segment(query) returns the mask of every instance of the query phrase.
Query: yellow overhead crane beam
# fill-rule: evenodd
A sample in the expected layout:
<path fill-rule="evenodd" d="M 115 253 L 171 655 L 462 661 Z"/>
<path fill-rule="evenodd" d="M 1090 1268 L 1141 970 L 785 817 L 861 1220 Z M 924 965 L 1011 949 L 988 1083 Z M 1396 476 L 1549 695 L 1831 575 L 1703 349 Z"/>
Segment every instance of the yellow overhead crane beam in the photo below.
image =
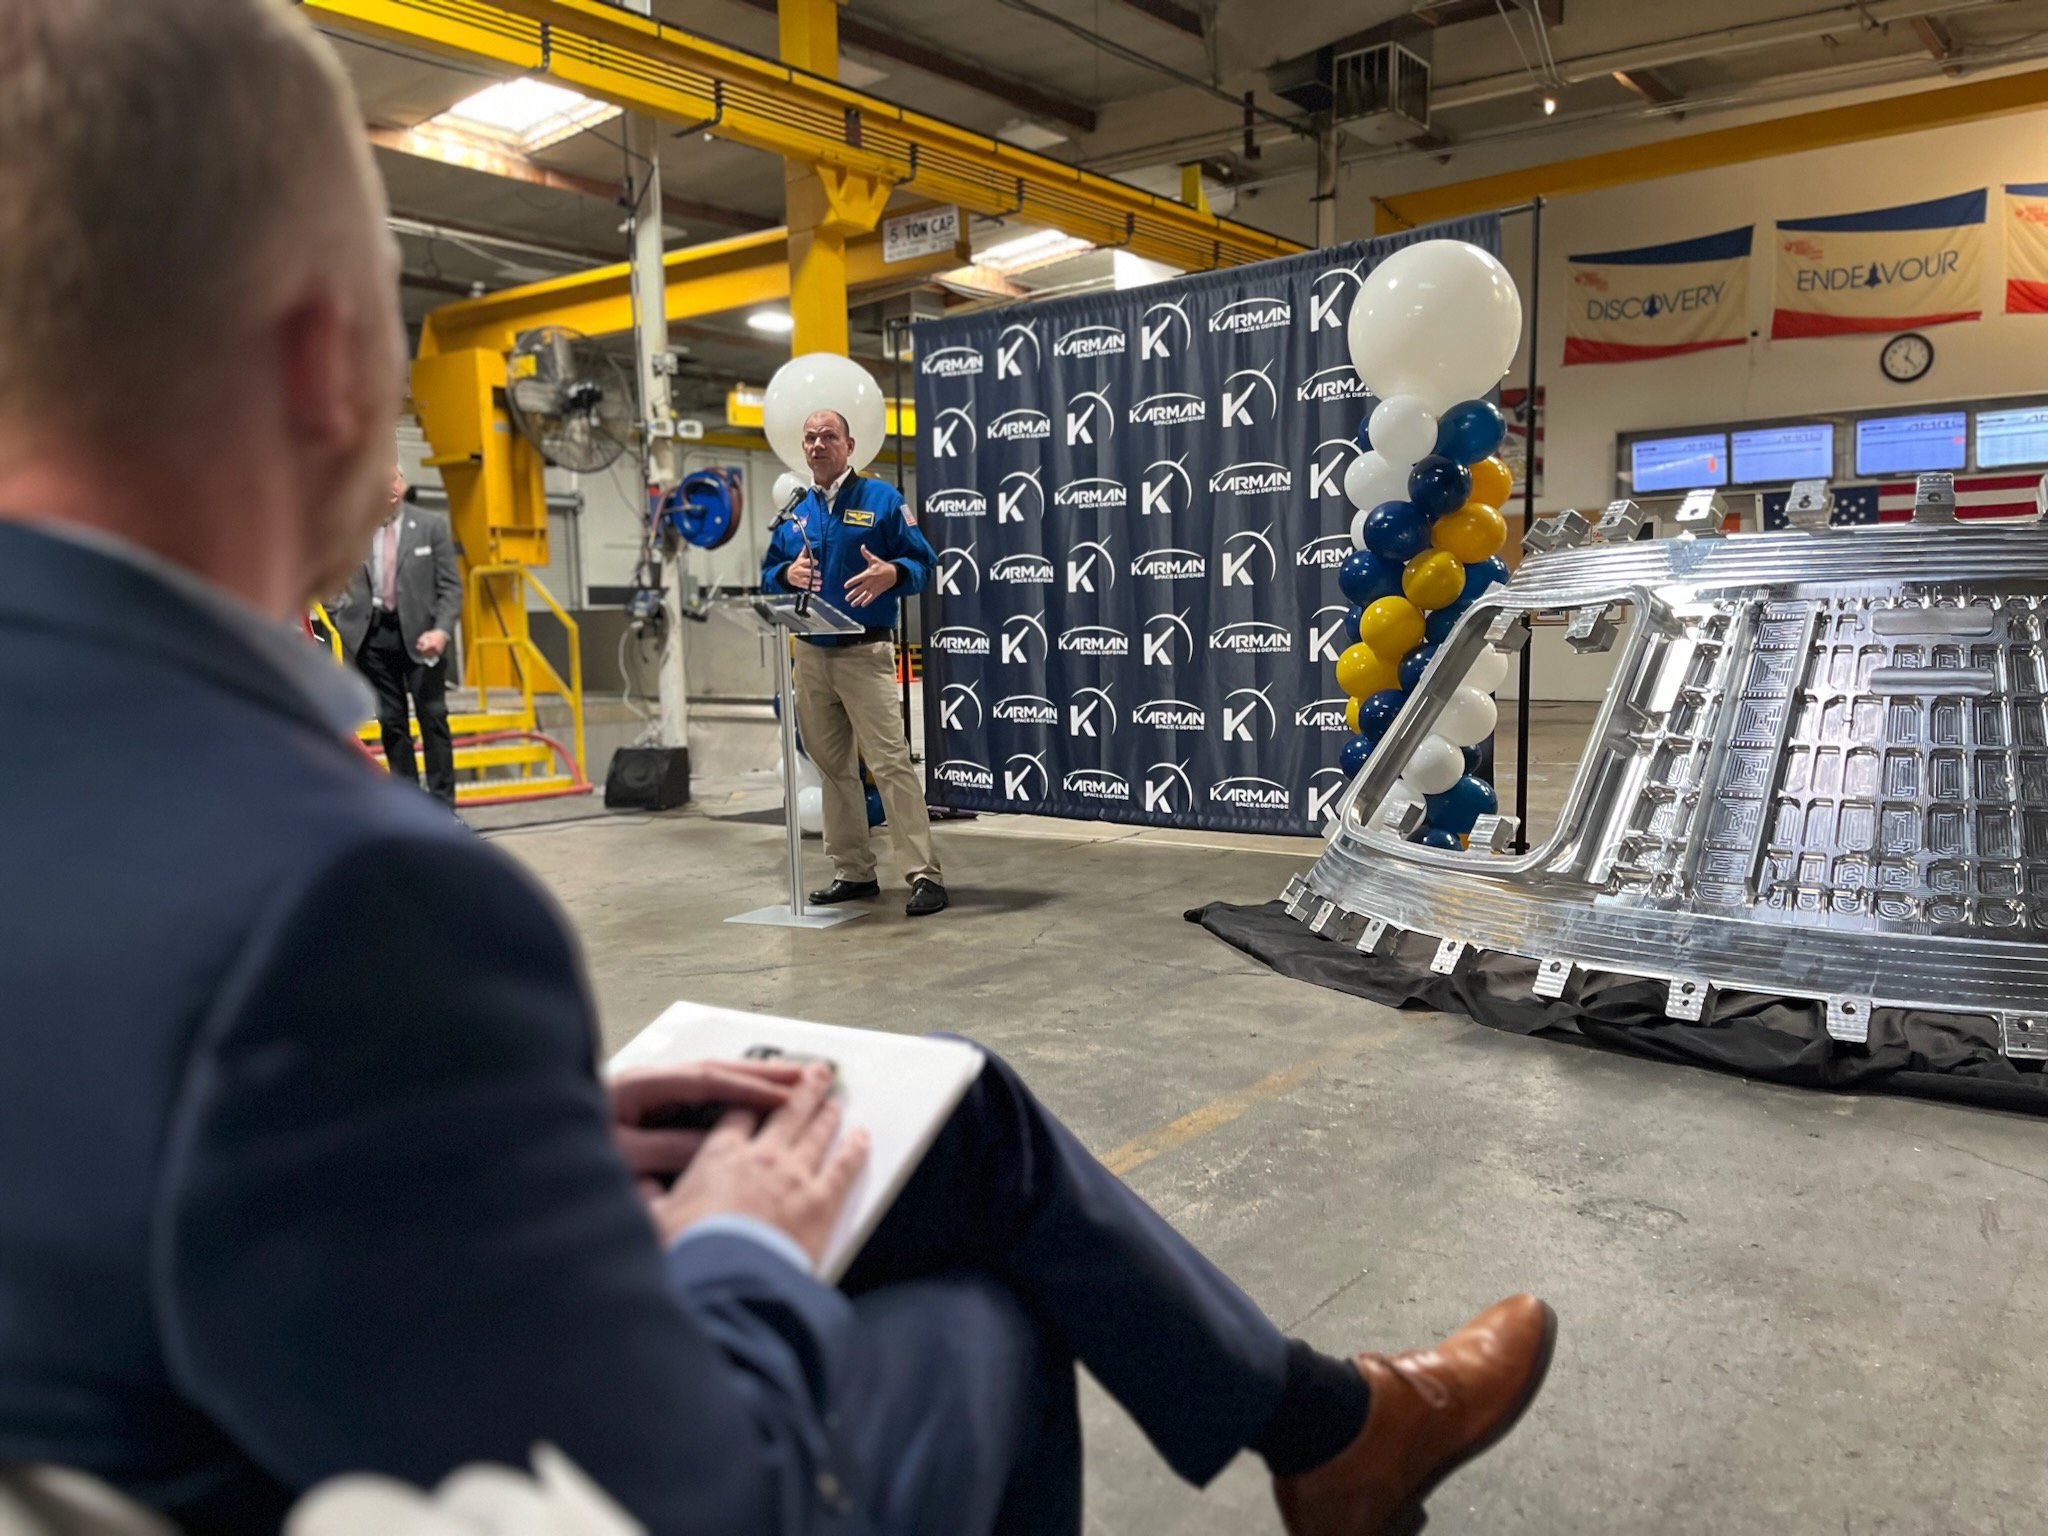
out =
<path fill-rule="evenodd" d="M 871 227 L 890 191 L 903 188 L 974 212 L 1045 223 L 1073 235 L 1191 270 L 1233 265 L 1300 252 L 1304 247 L 1292 241 L 1083 170 L 597 0 L 302 0 L 302 8 L 320 22 L 456 57 L 497 63 L 510 71 L 544 76 L 587 95 L 815 166 L 853 227 Z"/>

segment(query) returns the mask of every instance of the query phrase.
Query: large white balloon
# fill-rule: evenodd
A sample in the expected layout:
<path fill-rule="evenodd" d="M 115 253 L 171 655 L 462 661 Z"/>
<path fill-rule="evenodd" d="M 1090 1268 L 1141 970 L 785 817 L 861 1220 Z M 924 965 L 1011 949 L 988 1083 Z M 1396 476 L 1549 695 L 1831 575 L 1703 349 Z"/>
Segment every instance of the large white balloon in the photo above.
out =
<path fill-rule="evenodd" d="M 1355 457 L 1346 470 L 1343 485 L 1346 496 L 1359 511 L 1369 511 L 1386 501 L 1406 499 L 1410 466 L 1394 464 L 1376 451 L 1369 451 Z"/>
<path fill-rule="evenodd" d="M 1365 549 L 1364 525 L 1372 509 L 1360 508 L 1355 511 L 1350 524 L 1350 541 L 1355 551 Z"/>
<path fill-rule="evenodd" d="M 807 469 L 802 475 L 789 470 L 777 477 L 771 492 L 775 507 L 779 510 L 789 505 L 795 498 L 812 484 L 812 477 Z"/>
<path fill-rule="evenodd" d="M 803 421 L 815 411 L 830 409 L 845 417 L 855 443 L 851 463 L 856 470 L 864 468 L 879 454 L 887 430 L 883 390 L 867 370 L 844 356 L 828 353 L 811 353 L 793 358 L 776 371 L 764 394 L 763 426 L 772 449 L 792 470 L 809 475 L 802 449 Z"/>
<path fill-rule="evenodd" d="M 822 804 L 822 788 L 817 786 L 807 786 L 800 789 L 797 799 L 799 827 L 804 835 L 821 836 L 823 831 Z"/>
<path fill-rule="evenodd" d="M 1407 394 L 1382 400 L 1371 414 L 1368 430 L 1373 450 L 1391 463 L 1411 468 L 1420 459 L 1434 451 L 1438 428 L 1437 417 L 1417 398 Z"/>
<path fill-rule="evenodd" d="M 1438 794 L 1448 790 L 1463 776 L 1465 770 L 1463 754 L 1455 744 L 1440 734 L 1431 734 L 1418 745 L 1402 773 L 1402 781 L 1421 794 Z"/>
<path fill-rule="evenodd" d="M 1396 395 L 1416 395 L 1436 415 L 1462 401 L 1479 397 L 1496 384 L 1512 362 L 1521 335 L 1522 305 L 1511 275 L 1496 258 L 1472 244 L 1435 239 L 1404 248 L 1377 266 L 1363 282 L 1348 319 L 1348 345 L 1355 368 L 1374 394 L 1384 401 Z"/>
<path fill-rule="evenodd" d="M 1508 656 L 1489 645 L 1484 648 L 1467 673 L 1463 685 L 1483 694 L 1492 694 L 1505 679 L 1510 669 Z"/>
<path fill-rule="evenodd" d="M 1456 746 L 1475 746 L 1493 734 L 1498 718 L 1497 706 L 1491 697 L 1469 686 L 1461 685 L 1446 703 L 1436 721 L 1435 732 Z"/>

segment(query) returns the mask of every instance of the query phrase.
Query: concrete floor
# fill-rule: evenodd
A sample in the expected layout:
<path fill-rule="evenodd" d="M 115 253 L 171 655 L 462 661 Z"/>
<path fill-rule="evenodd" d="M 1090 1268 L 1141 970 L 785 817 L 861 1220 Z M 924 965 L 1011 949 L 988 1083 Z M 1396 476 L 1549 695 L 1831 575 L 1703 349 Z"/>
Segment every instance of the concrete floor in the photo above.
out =
<path fill-rule="evenodd" d="M 912 925 L 897 903 L 826 933 L 724 925 L 725 916 L 776 899 L 783 883 L 780 827 L 724 818 L 770 799 L 759 784 L 704 785 L 692 811 L 513 827 L 474 818 L 553 890 L 581 932 L 611 1049 L 678 997 L 892 1030 L 972 1033 L 1020 1065 L 1049 1104 L 1289 1330 L 1332 1352 L 1430 1341 L 1498 1294 L 1531 1287 L 1554 1302 L 1564 1325 L 1551 1385 L 1519 1432 L 1438 1494 L 1432 1533 L 1750 1533 L 2023 1533 L 2048 1525 L 2048 1374 L 2039 1365 L 2048 1299 L 2048 1128 L 2034 1120 L 1896 1099 L 1823 1096 L 1492 1032 L 1453 1017 L 1395 1012 L 1271 974 L 1180 917 L 1202 901 L 1269 899 L 1315 852 L 1313 841 L 1135 837 L 1128 830 L 988 818 L 938 829 L 954 909 Z M 1243 1457 L 1205 1492 L 1177 1484 L 1113 1403 L 1086 1387 L 1088 1531 L 1112 1536 L 1254 1536 L 1279 1530 L 1258 1462 Z M 814 839 L 806 852 L 814 884 L 827 873 Z"/>

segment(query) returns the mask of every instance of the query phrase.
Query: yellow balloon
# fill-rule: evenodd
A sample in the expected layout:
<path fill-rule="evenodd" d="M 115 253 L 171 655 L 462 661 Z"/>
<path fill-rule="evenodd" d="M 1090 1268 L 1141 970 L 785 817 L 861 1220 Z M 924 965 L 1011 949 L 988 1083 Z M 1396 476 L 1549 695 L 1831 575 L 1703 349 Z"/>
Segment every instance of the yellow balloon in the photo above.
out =
<path fill-rule="evenodd" d="M 1465 576 L 1463 563 L 1444 549 L 1432 549 L 1416 556 L 1407 563 L 1403 573 L 1403 590 L 1414 607 L 1432 612 L 1454 602 L 1462 595 Z"/>
<path fill-rule="evenodd" d="M 1461 509 L 1438 519 L 1432 527 L 1432 542 L 1435 549 L 1447 552 L 1467 564 L 1487 559 L 1500 550 L 1506 539 L 1506 523 L 1501 513 L 1490 505 L 1469 500 Z"/>
<path fill-rule="evenodd" d="M 1472 488 L 1468 502 L 1474 501 L 1496 508 L 1504 506 L 1512 489 L 1513 481 L 1511 471 L 1497 455 L 1469 466 Z"/>
<path fill-rule="evenodd" d="M 1382 689 L 1398 686 L 1398 668 L 1396 663 L 1384 661 L 1373 646 L 1362 641 L 1348 647 L 1340 656 L 1336 665 L 1336 675 L 1339 686 L 1354 702 Z M 1355 721 L 1355 710 L 1346 712 Z"/>
<path fill-rule="evenodd" d="M 1377 600 L 1364 610 L 1359 626 L 1361 639 L 1381 655 L 1399 658 L 1424 639 L 1425 621 L 1417 606 L 1406 598 L 1390 596 Z"/>
<path fill-rule="evenodd" d="M 1359 707 L 1362 701 L 1361 697 L 1350 697 L 1347 702 L 1345 712 L 1346 727 L 1355 734 L 1358 730 L 1358 719 Z"/>

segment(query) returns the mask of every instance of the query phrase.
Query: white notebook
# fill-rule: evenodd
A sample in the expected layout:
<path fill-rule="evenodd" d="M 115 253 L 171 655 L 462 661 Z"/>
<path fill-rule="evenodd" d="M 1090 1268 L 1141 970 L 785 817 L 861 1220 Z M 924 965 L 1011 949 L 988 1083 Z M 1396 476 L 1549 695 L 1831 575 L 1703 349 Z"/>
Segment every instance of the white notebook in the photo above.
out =
<path fill-rule="evenodd" d="M 830 1059 L 836 1066 L 845 1128 L 866 1127 L 871 1139 L 871 1153 L 825 1249 L 818 1274 L 829 1283 L 838 1281 L 870 1236 L 982 1068 L 984 1053 L 965 1042 L 853 1029 L 678 1001 L 610 1059 L 609 1071 L 713 1059 L 741 1059 L 751 1047 L 773 1047 L 785 1053 Z"/>

